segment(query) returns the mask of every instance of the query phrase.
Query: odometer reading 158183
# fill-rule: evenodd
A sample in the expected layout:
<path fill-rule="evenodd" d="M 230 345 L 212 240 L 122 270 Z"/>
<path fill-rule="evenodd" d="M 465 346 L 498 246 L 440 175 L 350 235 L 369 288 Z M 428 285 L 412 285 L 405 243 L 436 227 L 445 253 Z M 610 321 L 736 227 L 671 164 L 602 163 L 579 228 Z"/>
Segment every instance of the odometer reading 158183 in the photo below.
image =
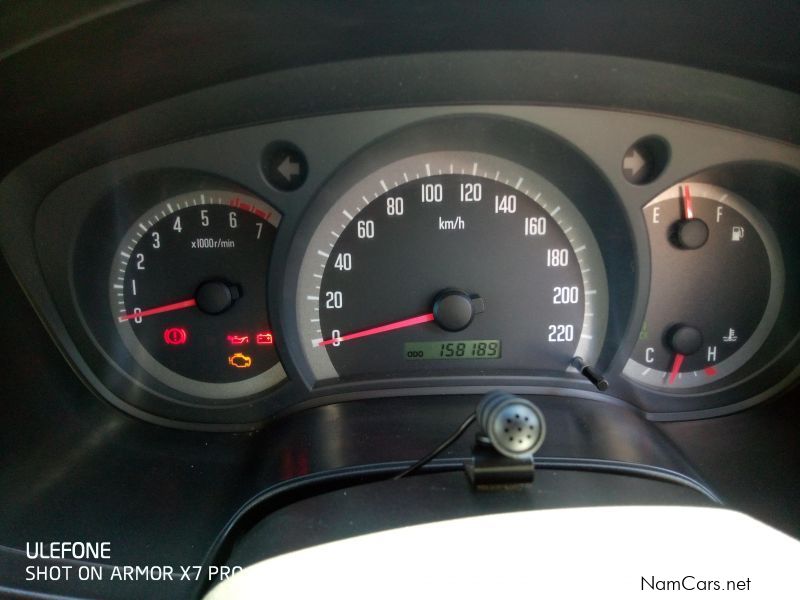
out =
<path fill-rule="evenodd" d="M 392 375 L 442 368 L 453 370 L 484 369 L 489 358 L 493 369 L 545 372 L 567 370 L 574 355 L 595 359 L 606 327 L 607 291 L 602 258 L 588 226 L 567 197 L 540 175 L 499 157 L 467 152 L 438 152 L 410 157 L 386 166 L 364 178 L 336 201 L 317 227 L 302 263 L 297 300 L 298 324 L 304 339 L 304 350 L 317 379 Z"/>

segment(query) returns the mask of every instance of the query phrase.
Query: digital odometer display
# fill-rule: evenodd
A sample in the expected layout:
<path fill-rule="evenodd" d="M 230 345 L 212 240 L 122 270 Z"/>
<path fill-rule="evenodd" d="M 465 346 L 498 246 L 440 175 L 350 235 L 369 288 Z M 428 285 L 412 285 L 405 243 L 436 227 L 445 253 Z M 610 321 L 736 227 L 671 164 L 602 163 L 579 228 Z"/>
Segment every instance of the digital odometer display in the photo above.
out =
<path fill-rule="evenodd" d="M 458 341 L 422 342 L 404 343 L 404 355 L 406 359 L 413 360 L 460 359 L 499 359 L 501 355 L 501 345 L 500 340 L 462 340 Z"/>
<path fill-rule="evenodd" d="M 301 266 L 297 303 L 298 322 L 307 356 L 318 379 L 391 375 L 418 370 L 484 368 L 489 357 L 493 368 L 539 372 L 567 370 L 574 355 L 596 356 L 605 328 L 607 294 L 603 262 L 591 231 L 570 200 L 542 176 L 506 160 L 487 155 L 462 152 L 443 152 L 414 156 L 383 167 L 362 180 L 334 202 L 312 237 Z"/>

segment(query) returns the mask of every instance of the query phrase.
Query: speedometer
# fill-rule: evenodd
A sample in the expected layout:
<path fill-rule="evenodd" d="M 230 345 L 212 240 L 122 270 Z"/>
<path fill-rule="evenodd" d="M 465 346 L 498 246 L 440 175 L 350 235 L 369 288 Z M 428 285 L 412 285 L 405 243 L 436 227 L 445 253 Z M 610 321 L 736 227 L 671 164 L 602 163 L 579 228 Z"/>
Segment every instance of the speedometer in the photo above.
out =
<path fill-rule="evenodd" d="M 481 153 L 456 151 L 420 154 L 393 162 L 367 175 L 337 199 L 316 226 L 301 265 L 295 308 L 306 358 L 317 380 L 389 377 L 414 374 L 517 372 L 537 374 L 566 371 L 577 354 L 590 361 L 597 358 L 605 332 L 607 315 L 607 290 L 604 265 L 596 242 L 586 222 L 568 198 L 541 175 L 505 159 Z"/>

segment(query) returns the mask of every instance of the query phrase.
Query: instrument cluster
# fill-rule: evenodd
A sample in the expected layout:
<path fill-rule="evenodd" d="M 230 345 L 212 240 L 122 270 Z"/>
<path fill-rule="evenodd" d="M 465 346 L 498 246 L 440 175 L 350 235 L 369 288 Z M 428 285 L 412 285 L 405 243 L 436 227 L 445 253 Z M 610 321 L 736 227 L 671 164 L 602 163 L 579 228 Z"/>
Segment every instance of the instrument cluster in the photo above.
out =
<path fill-rule="evenodd" d="M 36 216 L 35 243 L 47 294 L 57 309 L 58 321 L 48 323 L 74 366 L 103 397 L 135 415 L 169 425 L 214 428 L 248 428 L 279 412 L 305 406 L 373 395 L 476 393 L 499 387 L 525 393 L 573 396 L 634 405 L 657 420 L 719 415 L 762 400 L 795 379 L 800 274 L 796 266 L 800 153 L 796 148 L 738 132 L 659 117 L 584 109 L 484 106 L 404 109 L 336 115 L 245 128 L 180 142 L 114 161 L 71 178 L 47 195 Z"/>

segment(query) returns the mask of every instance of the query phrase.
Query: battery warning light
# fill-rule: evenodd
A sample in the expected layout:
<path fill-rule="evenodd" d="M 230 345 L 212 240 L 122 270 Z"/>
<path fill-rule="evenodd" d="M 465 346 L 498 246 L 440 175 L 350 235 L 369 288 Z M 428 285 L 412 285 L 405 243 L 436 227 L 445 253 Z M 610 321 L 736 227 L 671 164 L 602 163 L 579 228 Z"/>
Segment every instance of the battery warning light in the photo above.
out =
<path fill-rule="evenodd" d="M 163 337 L 166 344 L 171 345 L 181 345 L 186 344 L 188 337 L 186 329 L 178 327 L 172 327 L 164 330 Z"/>
<path fill-rule="evenodd" d="M 274 341 L 272 332 L 261 332 L 256 335 L 256 343 L 259 345 L 273 345 Z"/>
<path fill-rule="evenodd" d="M 236 353 L 228 357 L 228 362 L 230 366 L 240 369 L 244 369 L 252 367 L 252 358 L 249 356 L 242 353 Z"/>
<path fill-rule="evenodd" d="M 248 335 L 243 335 L 231 334 L 227 336 L 227 341 L 232 345 L 244 345 L 249 344 L 249 339 L 250 339 Z"/>

